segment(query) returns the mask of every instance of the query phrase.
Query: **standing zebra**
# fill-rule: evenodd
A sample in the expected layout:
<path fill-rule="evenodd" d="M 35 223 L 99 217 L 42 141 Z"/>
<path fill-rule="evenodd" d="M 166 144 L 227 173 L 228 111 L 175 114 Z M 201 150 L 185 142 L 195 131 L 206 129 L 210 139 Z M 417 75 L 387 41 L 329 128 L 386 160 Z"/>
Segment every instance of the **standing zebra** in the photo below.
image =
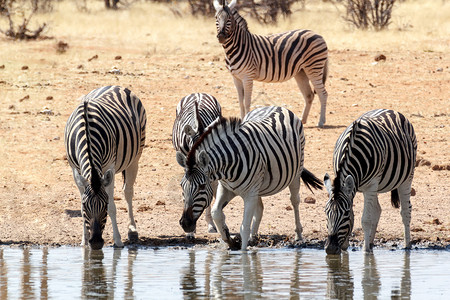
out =
<path fill-rule="evenodd" d="M 106 223 L 107 213 L 110 217 L 113 229 L 114 246 L 123 247 L 116 220 L 116 207 L 114 203 L 114 178 L 116 173 L 122 172 L 124 179 L 124 193 L 128 204 L 129 226 L 128 239 L 136 239 L 138 235 L 136 229 L 132 208 L 133 186 L 138 172 L 138 162 L 145 144 L 146 112 L 140 100 L 130 90 L 117 86 L 107 86 L 92 91 L 81 99 L 81 102 L 69 118 L 65 130 L 65 146 L 69 163 L 72 168 L 74 179 L 80 192 L 82 200 L 83 231 L 82 246 L 89 242 L 92 249 L 101 249 L 104 243 L 102 235 Z"/>
<path fill-rule="evenodd" d="M 410 228 L 411 212 L 410 195 L 415 166 L 417 146 L 416 138 L 412 124 L 400 113 L 390 110 L 380 109 L 367 112 L 354 122 L 341 134 L 336 143 L 333 156 L 333 165 L 336 176 L 333 187 L 327 173 L 324 181 L 329 194 L 329 199 L 325 208 L 327 218 L 328 238 L 325 246 L 327 254 L 338 254 L 342 250 L 347 249 L 354 222 L 353 201 L 356 191 L 363 192 L 364 198 L 364 209 L 362 217 L 362 225 L 364 233 L 364 251 L 368 252 L 372 251 L 375 234 L 381 211 L 377 193 L 391 192 L 391 201 L 393 206 L 397 208 L 401 205 L 401 214 L 404 226 L 405 236 L 405 247 L 410 247 Z"/>
<path fill-rule="evenodd" d="M 211 184 L 214 180 L 219 180 L 217 192 L 217 197 L 212 210 L 213 219 L 222 238 L 233 249 L 246 249 L 250 236 L 250 226 L 252 237 L 257 234 L 263 211 L 263 206 L 261 197 L 276 194 L 288 186 L 290 190 L 290 199 L 294 209 L 296 228 L 296 238 L 301 239 L 302 227 L 300 221 L 298 205 L 300 201 L 299 190 L 301 177 L 308 187 L 321 188 L 323 183 L 303 167 L 305 142 L 302 123 L 291 111 L 281 107 L 263 107 L 258 108 L 247 114 L 243 121 L 234 118 L 228 119 L 223 118 L 216 122 L 205 131 L 193 146 L 187 156 L 177 151 L 177 160 L 180 165 L 185 168 L 185 174 L 181 182 L 185 204 L 183 214 L 180 223 L 184 230 L 188 232 L 194 228 L 197 220 L 205 208 L 211 204 L 213 194 Z M 225 217 L 222 210 L 225 205 L 239 194 L 244 200 L 244 216 L 240 232 L 242 240 L 242 244 L 231 239 L 229 231 L 225 223 Z"/>
<path fill-rule="evenodd" d="M 216 98 L 211 95 L 203 93 L 193 93 L 182 98 L 177 106 L 176 112 L 176 116 L 173 127 L 172 136 L 172 142 L 175 150 L 180 151 L 183 155 L 187 155 L 192 146 L 195 142 L 203 133 L 207 127 L 217 119 L 222 117 L 221 107 Z M 211 209 L 209 205 L 206 209 L 205 218 L 208 224 L 208 233 L 217 232 L 211 216 Z M 194 237 L 194 232 L 188 233 L 188 237 Z M 216 187 L 212 189 L 216 192 Z"/>
<path fill-rule="evenodd" d="M 266 36 L 252 34 L 248 29 L 246 20 L 240 16 L 235 7 L 237 0 L 232 0 L 228 6 L 224 0 L 221 6 L 217 0 L 213 0 L 216 13 L 217 38 L 224 48 L 227 67 L 231 71 L 238 94 L 242 119 L 250 109 L 253 84 L 253 80 L 265 82 L 284 82 L 294 77 L 305 100 L 305 105 L 302 116 L 302 121 L 305 125 L 314 97 L 309 81 L 313 84 L 314 91 L 318 93 L 321 104 L 320 120 L 317 125 L 322 128 L 326 121 L 326 112 L 327 92 L 325 88 L 325 83 L 327 75 L 328 59 L 328 51 L 326 43 L 320 35 L 308 30 L 297 30 Z"/>

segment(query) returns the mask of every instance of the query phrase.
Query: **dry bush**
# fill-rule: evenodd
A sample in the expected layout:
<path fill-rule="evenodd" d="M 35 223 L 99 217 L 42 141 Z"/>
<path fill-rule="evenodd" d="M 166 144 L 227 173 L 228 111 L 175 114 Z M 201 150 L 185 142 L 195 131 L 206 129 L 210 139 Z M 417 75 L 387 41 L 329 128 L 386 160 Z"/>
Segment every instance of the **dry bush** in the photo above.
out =
<path fill-rule="evenodd" d="M 236 7 L 240 11 L 246 12 L 261 23 L 277 23 L 278 17 L 279 15 L 288 16 L 292 13 L 291 8 L 292 4 L 300 2 L 304 8 L 305 0 L 243 0 L 238 3 Z M 193 15 L 197 15 L 214 16 L 215 11 L 212 0 L 188 0 Z"/>
<path fill-rule="evenodd" d="M 392 11 L 394 5 L 397 0 L 346 0 L 342 2 L 346 9 L 346 15 L 345 20 L 351 23 L 356 27 L 360 29 L 368 29 L 371 27 L 378 31 L 381 30 L 386 29 L 390 23 Z"/>
<path fill-rule="evenodd" d="M 6 0 L 6 4 L 2 15 L 8 19 L 9 28 L 7 29 L 0 28 L 0 32 L 6 36 L 13 39 L 26 40 L 30 40 L 39 38 L 46 27 L 46 22 L 38 26 L 38 28 L 33 30 L 29 28 L 30 21 L 34 13 L 38 10 L 43 8 L 43 6 L 39 6 L 39 2 L 36 0 L 27 3 L 31 5 L 31 7 L 27 6 L 25 2 L 21 1 L 10 0 Z M 46 3 L 44 7 L 49 7 L 47 3 L 52 3 L 51 0 L 46 0 L 40 3 Z"/>

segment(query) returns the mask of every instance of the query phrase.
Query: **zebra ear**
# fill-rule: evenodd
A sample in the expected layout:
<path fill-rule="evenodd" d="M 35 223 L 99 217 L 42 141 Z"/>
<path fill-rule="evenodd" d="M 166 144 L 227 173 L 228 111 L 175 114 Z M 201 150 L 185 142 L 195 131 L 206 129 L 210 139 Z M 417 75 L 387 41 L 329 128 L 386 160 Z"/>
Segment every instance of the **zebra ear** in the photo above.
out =
<path fill-rule="evenodd" d="M 329 174 L 327 172 L 324 177 L 324 184 L 327 190 L 329 195 L 333 194 L 332 193 L 332 185 Z"/>
<path fill-rule="evenodd" d="M 222 7 L 222 6 L 219 2 L 218 0 L 214 0 L 213 3 L 214 7 L 216 11 L 216 12 L 220 10 Z M 226 0 L 222 0 L 224 1 Z"/>
<path fill-rule="evenodd" d="M 79 188 L 80 187 L 86 188 L 88 185 L 89 184 L 87 180 L 81 175 L 80 174 L 74 167 L 73 170 L 73 174 L 75 182 Z"/>
<path fill-rule="evenodd" d="M 198 154 L 197 159 L 197 164 L 199 168 L 204 169 L 208 166 L 209 162 L 209 158 L 206 152 L 206 151 L 203 150 Z"/>
<path fill-rule="evenodd" d="M 179 151 L 177 151 L 176 155 L 176 159 L 179 165 L 183 167 L 184 168 L 186 168 L 186 156 L 184 155 Z"/>
<path fill-rule="evenodd" d="M 186 124 L 183 129 L 184 132 L 187 136 L 192 137 L 196 134 L 196 130 L 191 126 L 188 124 Z"/>
<path fill-rule="evenodd" d="M 108 186 L 113 182 L 114 178 L 114 174 L 113 170 L 109 169 L 108 169 L 103 176 L 101 180 L 102 185 L 106 187 L 107 186 Z"/>
<path fill-rule="evenodd" d="M 345 178 L 344 182 L 344 186 L 343 184 L 342 190 L 347 196 L 351 196 L 352 193 L 355 185 L 353 177 L 350 175 L 349 175 Z"/>
<path fill-rule="evenodd" d="M 228 6 L 230 10 L 234 10 L 233 9 L 235 6 L 237 2 L 237 0 L 232 0 L 230 4 Z"/>

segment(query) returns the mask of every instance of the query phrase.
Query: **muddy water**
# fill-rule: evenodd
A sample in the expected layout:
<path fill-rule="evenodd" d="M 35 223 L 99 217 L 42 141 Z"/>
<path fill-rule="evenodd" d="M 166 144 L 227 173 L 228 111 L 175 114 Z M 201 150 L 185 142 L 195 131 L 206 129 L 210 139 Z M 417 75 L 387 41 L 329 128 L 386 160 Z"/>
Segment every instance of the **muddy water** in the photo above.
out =
<path fill-rule="evenodd" d="M 324 251 L 309 249 L 258 249 L 246 253 L 213 249 L 135 249 L 129 248 L 121 249 L 106 248 L 101 251 L 91 251 L 75 247 L 45 248 L 0 248 L 0 299 L 77 299 L 81 298 L 158 299 L 246 298 L 313 299 L 388 299 L 448 299 L 450 292 L 450 251 L 396 251 L 378 250 L 372 255 L 366 255 L 360 251 L 346 253 L 340 256 L 327 256 Z"/>

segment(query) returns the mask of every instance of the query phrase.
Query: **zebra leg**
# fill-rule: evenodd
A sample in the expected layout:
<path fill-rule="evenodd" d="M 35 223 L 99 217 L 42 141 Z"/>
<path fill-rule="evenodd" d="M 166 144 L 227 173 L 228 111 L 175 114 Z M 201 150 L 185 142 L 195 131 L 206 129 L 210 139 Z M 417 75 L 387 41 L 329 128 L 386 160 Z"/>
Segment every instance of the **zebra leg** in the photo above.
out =
<path fill-rule="evenodd" d="M 114 202 L 114 175 L 113 176 L 113 177 L 110 185 L 105 187 L 109 199 L 108 206 L 108 214 L 110 217 L 113 230 L 113 234 L 114 244 L 115 247 L 122 247 L 124 246 L 121 240 L 121 236 L 119 232 L 116 217 L 116 206 Z M 115 171 L 113 167 L 112 169 L 112 174 L 116 174 L 115 173 Z"/>
<path fill-rule="evenodd" d="M 138 233 L 136 228 L 136 224 L 134 219 L 132 203 L 134 192 L 134 184 L 137 176 L 138 168 L 138 163 L 139 159 L 137 158 L 127 169 L 123 171 L 124 183 L 123 187 L 125 198 L 127 202 L 128 208 L 129 223 L 128 226 L 128 239 L 131 241 L 136 241 L 138 238 Z"/>
<path fill-rule="evenodd" d="M 233 76 L 235 86 L 237 90 L 238 94 L 239 104 L 240 108 L 241 118 L 242 120 L 245 116 L 246 112 L 245 113 L 244 98 L 244 86 L 242 81 L 236 77 Z"/>
<path fill-rule="evenodd" d="M 250 239 L 255 239 L 257 235 L 262 217 L 263 215 L 264 206 L 261 197 L 258 197 L 258 201 L 253 215 L 251 231 Z"/>
<path fill-rule="evenodd" d="M 251 105 L 251 101 L 253 86 L 253 80 L 251 79 L 247 79 L 243 81 L 244 83 L 244 106 L 245 110 L 244 117 L 250 110 Z M 243 117 L 242 118 L 243 120 Z"/>
<path fill-rule="evenodd" d="M 296 240 L 300 241 L 301 239 L 302 241 L 302 231 L 303 231 L 300 219 L 299 210 L 300 197 L 299 193 L 300 185 L 300 176 L 297 176 L 289 186 L 290 194 L 290 200 L 293 207 L 295 220 L 296 228 L 295 230 L 296 234 Z"/>
<path fill-rule="evenodd" d="M 205 219 L 208 224 L 208 233 L 217 233 L 217 230 L 212 218 L 211 213 L 211 209 L 212 205 L 210 205 L 206 208 L 205 215 Z M 215 200 L 217 195 L 217 190 L 218 182 L 216 181 L 215 180 L 212 184 L 213 194 Z"/>
<path fill-rule="evenodd" d="M 364 241 L 363 250 L 366 252 L 372 252 L 373 248 L 373 243 L 380 215 L 381 215 L 381 208 L 378 201 L 377 192 L 377 185 L 373 185 L 363 193 L 364 197 L 364 206 L 362 218 L 362 226 L 364 233 Z"/>
<path fill-rule="evenodd" d="M 83 198 L 83 193 L 84 195 L 85 188 L 88 183 L 79 173 L 75 168 L 72 168 L 74 180 L 80 193 L 81 199 Z M 81 246 L 85 246 L 88 242 L 89 238 L 89 233 L 87 229 L 86 222 L 85 224 L 84 211 L 83 205 L 81 202 L 81 212 L 83 224 L 83 229 L 81 241 Z"/>
<path fill-rule="evenodd" d="M 245 197 L 244 202 L 244 215 L 242 224 L 240 230 L 241 240 L 242 242 L 241 247 L 241 251 L 246 251 L 246 250 L 250 236 L 250 229 L 253 217 L 256 213 L 257 206 L 259 205 L 260 197 L 257 195 L 249 195 Z"/>
<path fill-rule="evenodd" d="M 306 124 L 307 120 L 312 104 L 314 96 L 314 94 L 311 88 L 308 77 L 307 77 L 305 72 L 302 69 L 295 77 L 295 79 L 300 90 L 304 98 L 305 102 L 305 106 L 302 115 L 302 124 Z"/>
<path fill-rule="evenodd" d="M 223 241 L 225 241 L 232 249 L 236 248 L 235 244 L 231 238 L 228 227 L 225 223 L 225 216 L 223 212 L 223 208 L 236 196 L 232 191 L 225 189 L 219 182 L 217 190 L 217 197 L 214 203 L 211 213 L 215 224 L 217 229 L 221 236 Z"/>
<path fill-rule="evenodd" d="M 315 76 L 311 74 L 307 74 L 310 79 L 316 93 L 318 94 L 319 98 L 321 104 L 320 117 L 318 124 L 318 127 L 323 127 L 326 121 L 326 107 L 327 99 L 328 95 L 326 90 L 325 87 L 323 79 L 323 75 L 321 72 L 320 76 Z"/>
<path fill-rule="evenodd" d="M 412 207 L 410 201 L 411 189 L 412 179 L 400 185 L 398 189 L 399 199 L 400 199 L 401 211 L 402 220 L 404 225 L 404 238 L 405 248 L 410 248 L 411 246 L 410 230 L 411 214 Z"/>

